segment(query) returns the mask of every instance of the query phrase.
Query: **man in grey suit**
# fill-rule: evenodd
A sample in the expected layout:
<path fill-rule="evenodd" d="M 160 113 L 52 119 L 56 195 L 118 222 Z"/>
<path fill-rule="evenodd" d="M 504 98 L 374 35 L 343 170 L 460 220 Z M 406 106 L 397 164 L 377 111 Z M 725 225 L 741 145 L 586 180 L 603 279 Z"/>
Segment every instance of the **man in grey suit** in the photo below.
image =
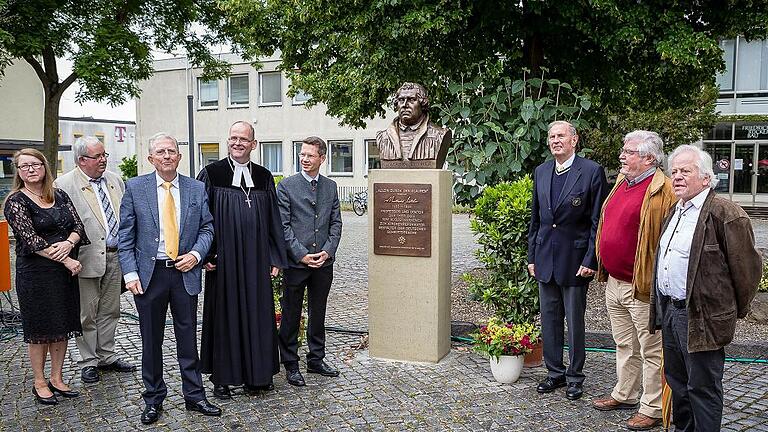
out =
<path fill-rule="evenodd" d="M 143 395 L 146 406 L 141 416 L 141 423 L 153 424 L 159 417 L 167 390 L 163 377 L 163 361 L 162 348 L 167 310 L 170 303 L 186 409 L 210 416 L 220 416 L 221 410 L 206 400 L 200 371 L 196 337 L 197 296 L 201 291 L 201 258 L 207 254 L 214 236 L 204 183 L 176 173 L 181 156 L 176 139 L 164 133 L 158 133 L 149 140 L 149 162 L 155 167 L 156 172 L 128 180 L 121 206 L 121 218 L 119 232 L 119 257 L 127 289 L 133 293 L 139 318 L 142 341 L 142 377 L 146 389 Z"/>
<path fill-rule="evenodd" d="M 307 338 L 309 350 L 307 357 L 307 372 L 333 377 L 338 376 L 340 371 L 325 364 L 325 316 L 327 300 L 333 278 L 333 263 L 341 236 L 342 223 L 336 182 L 319 174 L 319 168 L 326 159 L 327 147 L 325 142 L 317 137 L 309 137 L 303 140 L 300 154 L 301 172 L 282 180 L 277 187 L 278 202 L 289 258 L 289 266 L 284 272 L 284 290 L 281 300 L 282 314 L 279 338 L 281 361 L 286 369 L 287 382 L 296 386 L 305 386 L 305 381 L 298 367 L 298 337 L 301 312 L 305 289 L 308 297 L 308 315 Z"/>
<path fill-rule="evenodd" d="M 99 381 L 99 369 L 126 372 L 135 372 L 135 366 L 119 358 L 115 351 L 115 333 L 120 314 L 121 275 L 117 251 L 119 215 L 117 211 L 125 189 L 124 183 L 118 175 L 106 170 L 108 156 L 103 143 L 93 136 L 77 138 L 72 148 L 76 168 L 57 178 L 54 184 L 69 195 L 82 221 L 91 244 L 80 247 L 79 258 L 83 268 L 79 275 L 80 317 L 83 333 L 76 341 L 81 358 L 78 364 L 81 369 L 81 380 L 87 384 Z"/>

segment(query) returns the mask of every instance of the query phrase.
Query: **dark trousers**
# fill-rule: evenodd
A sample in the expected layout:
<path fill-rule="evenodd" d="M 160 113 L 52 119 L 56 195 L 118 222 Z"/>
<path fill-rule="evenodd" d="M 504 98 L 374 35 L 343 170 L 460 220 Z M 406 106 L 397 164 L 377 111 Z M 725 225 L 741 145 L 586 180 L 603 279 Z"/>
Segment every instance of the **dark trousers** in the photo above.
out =
<path fill-rule="evenodd" d="M 284 271 L 284 288 L 281 300 L 282 315 L 279 333 L 279 345 L 281 361 L 287 369 L 298 369 L 298 338 L 305 287 L 307 289 L 308 311 L 306 334 L 309 351 L 307 355 L 307 363 L 311 365 L 320 363 L 325 358 L 325 319 L 327 300 L 333 278 L 333 265 L 316 269 L 303 269 L 289 268 Z"/>
<path fill-rule="evenodd" d="M 687 348 L 688 338 L 688 317 L 686 308 L 679 308 L 670 303 L 663 305 L 664 312 L 662 329 L 664 368 L 665 378 L 672 391 L 673 421 L 677 432 L 707 432 L 720 430 L 723 406 L 723 394 L 722 383 L 725 356 L 723 348 L 717 350 L 689 353 Z"/>
<path fill-rule="evenodd" d="M 566 286 L 562 287 L 554 283 L 540 283 L 539 288 L 544 361 L 548 371 L 548 376 L 555 379 L 565 378 L 570 383 L 582 383 L 585 378 L 583 371 L 585 360 L 585 326 L 584 317 L 586 308 L 587 286 Z M 567 320 L 568 326 L 569 364 L 567 370 L 563 362 L 564 320 Z"/>
<path fill-rule="evenodd" d="M 197 320 L 197 295 L 191 295 L 185 290 L 182 278 L 182 273 L 174 268 L 165 268 L 163 264 L 156 264 L 149 287 L 144 287 L 144 294 L 133 296 L 138 313 L 142 340 L 142 377 L 146 391 L 142 394 L 146 404 L 161 404 L 167 394 L 167 388 L 163 378 L 163 356 L 162 349 L 167 312 L 169 303 L 173 320 L 177 351 L 177 357 L 181 373 L 183 393 L 185 400 L 194 402 L 204 399 L 205 395 L 200 372 L 196 338 L 197 334 L 196 324 Z"/>

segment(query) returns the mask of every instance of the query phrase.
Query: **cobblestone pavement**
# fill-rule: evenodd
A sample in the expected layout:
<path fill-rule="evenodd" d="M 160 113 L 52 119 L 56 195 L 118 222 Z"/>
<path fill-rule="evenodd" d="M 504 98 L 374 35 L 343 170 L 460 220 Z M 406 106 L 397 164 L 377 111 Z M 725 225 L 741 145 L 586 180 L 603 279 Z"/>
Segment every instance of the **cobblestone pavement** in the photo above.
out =
<path fill-rule="evenodd" d="M 65 363 L 65 380 L 82 393 L 79 398 L 63 401 L 56 407 L 35 406 L 31 393 L 32 377 L 25 345 L 19 337 L 0 343 L 0 431 L 123 431 L 148 429 L 183 431 L 262 430 L 272 431 L 325 430 L 343 431 L 360 430 L 553 431 L 620 431 L 630 412 L 600 412 L 591 408 L 590 400 L 608 392 L 615 379 L 614 354 L 589 351 L 586 368 L 585 398 L 574 402 L 566 401 L 563 391 L 539 396 L 535 390 L 537 382 L 545 377 L 544 368 L 526 369 L 520 379 L 512 385 L 500 385 L 493 380 L 486 360 L 456 344 L 446 358 L 437 365 L 390 362 L 372 359 L 361 345 L 361 336 L 335 331 L 328 333 L 328 361 L 342 369 L 339 379 L 306 375 L 307 387 L 299 388 L 288 386 L 282 373 L 275 377 L 275 391 L 253 396 L 237 393 L 232 401 L 220 403 L 225 413 L 219 418 L 207 418 L 184 410 L 172 331 L 169 326 L 164 346 L 166 380 L 170 391 L 160 421 L 150 428 L 137 421 L 142 409 L 140 372 L 130 374 L 104 373 L 99 383 L 82 385 L 74 360 L 77 350 L 71 342 L 69 359 Z M 346 211 L 343 215 L 345 225 L 327 321 L 328 326 L 346 330 L 367 329 L 366 255 L 367 219 Z M 724 431 L 768 431 L 768 365 L 726 363 Z M 474 246 L 466 215 L 455 215 L 454 220 L 454 277 L 478 265 L 472 254 Z M 129 362 L 140 364 L 140 338 L 135 320 L 125 315 L 118 327 L 117 349 Z M 135 314 L 132 300 L 125 294 L 122 310 Z M 213 386 L 206 381 L 209 398 Z"/>

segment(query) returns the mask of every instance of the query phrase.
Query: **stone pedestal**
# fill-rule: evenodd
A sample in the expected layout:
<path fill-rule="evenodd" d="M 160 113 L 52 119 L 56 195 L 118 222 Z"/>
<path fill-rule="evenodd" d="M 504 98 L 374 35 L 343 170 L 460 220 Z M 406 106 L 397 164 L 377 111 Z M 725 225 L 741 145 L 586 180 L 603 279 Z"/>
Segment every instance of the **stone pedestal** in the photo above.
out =
<path fill-rule="evenodd" d="M 405 170 L 397 169 L 369 170 L 369 233 L 368 240 L 369 353 L 373 357 L 393 360 L 423 362 L 437 362 L 450 351 L 452 219 L 452 175 L 450 171 L 435 169 Z M 381 247 L 377 247 L 374 239 L 377 228 L 379 238 L 395 239 L 407 249 L 413 236 L 392 234 L 393 228 L 386 234 L 381 221 L 377 224 L 377 199 L 383 204 L 379 208 L 401 208 L 408 213 L 409 203 L 416 199 L 401 193 L 399 197 L 380 192 L 377 198 L 377 183 L 380 191 L 395 191 L 399 189 L 392 184 L 402 184 L 406 189 L 415 187 L 423 191 L 431 187 L 431 203 L 429 221 L 429 250 L 415 251 L 419 247 L 415 239 L 414 253 L 422 256 L 405 256 L 376 254 L 385 250 Z M 403 223 L 404 230 L 411 230 L 413 225 L 420 224 L 417 220 Z M 423 232 L 418 244 L 425 244 Z M 427 199 L 423 193 L 417 200 Z M 383 189 L 382 184 L 389 184 L 388 189 Z M 379 221 L 382 215 L 379 211 Z"/>

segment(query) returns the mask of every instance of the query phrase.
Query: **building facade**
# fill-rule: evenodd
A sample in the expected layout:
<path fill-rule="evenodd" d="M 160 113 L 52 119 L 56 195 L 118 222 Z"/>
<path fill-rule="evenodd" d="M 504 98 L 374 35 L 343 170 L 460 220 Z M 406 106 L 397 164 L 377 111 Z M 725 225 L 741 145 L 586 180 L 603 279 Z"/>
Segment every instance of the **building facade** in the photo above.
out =
<path fill-rule="evenodd" d="M 732 200 L 746 206 L 768 206 L 768 40 L 758 40 L 748 41 L 740 36 L 736 38 L 721 41 L 726 67 L 725 72 L 717 75 L 717 83 L 721 89 L 716 109 L 722 119 L 714 128 L 706 133 L 702 141 L 703 148 L 713 156 L 715 173 L 721 179 L 716 190 L 722 194 L 728 194 Z"/>
<path fill-rule="evenodd" d="M 162 131 L 178 138 L 183 156 L 179 171 L 195 175 L 204 165 L 227 156 L 226 140 L 229 126 L 236 121 L 243 120 L 253 123 L 259 145 L 252 155 L 252 160 L 267 168 L 275 175 L 287 176 L 299 171 L 298 151 L 302 139 L 313 134 L 328 142 L 328 159 L 321 169 L 321 174 L 334 178 L 346 200 L 348 193 L 367 188 L 367 169 L 377 167 L 378 153 L 375 143 L 376 131 L 386 129 L 387 120 L 383 118 L 367 121 L 365 128 L 357 129 L 340 126 L 338 119 L 326 115 L 326 108 L 321 103 L 309 109 L 303 106 L 308 97 L 302 93 L 292 98 L 286 95 L 290 81 L 277 69 L 279 57 L 262 59 L 263 69 L 257 70 L 237 56 L 229 54 L 221 56 L 233 65 L 231 73 L 226 79 L 207 81 L 200 79 L 201 69 L 189 68 L 185 58 L 175 58 L 155 61 L 155 73 L 150 79 L 141 83 L 141 98 L 137 100 L 137 147 L 140 173 L 150 172 L 152 168 L 146 160 L 148 139 L 154 134 Z M 189 124 L 190 116 L 194 126 L 193 167 L 189 163 Z M 192 109 L 188 110 L 188 98 L 191 94 Z"/>
<path fill-rule="evenodd" d="M 119 165 L 124 157 L 129 157 L 136 154 L 136 129 L 135 122 L 129 121 L 98 119 L 87 117 L 78 118 L 74 117 L 59 117 L 59 134 L 58 175 L 67 172 L 74 168 L 75 164 L 72 151 L 72 146 L 76 139 L 83 136 L 94 136 L 104 144 L 105 150 L 109 155 L 107 169 L 121 175 Z"/>

